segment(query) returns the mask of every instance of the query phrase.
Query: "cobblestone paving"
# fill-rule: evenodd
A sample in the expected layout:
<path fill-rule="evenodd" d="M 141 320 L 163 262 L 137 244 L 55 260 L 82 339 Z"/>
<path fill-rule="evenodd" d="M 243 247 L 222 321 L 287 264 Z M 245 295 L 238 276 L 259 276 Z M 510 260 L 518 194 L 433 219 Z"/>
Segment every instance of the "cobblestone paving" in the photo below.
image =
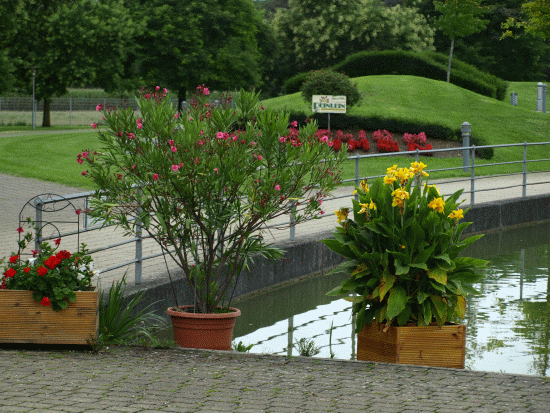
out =
<path fill-rule="evenodd" d="M 386 412 L 391 413 L 434 412 L 470 412 L 474 413 L 527 412 L 546 413 L 550 412 L 550 381 L 528 376 L 336 360 L 287 357 L 179 349 L 151 350 L 136 348 L 110 348 L 98 353 L 0 350 L 0 380 L 2 384 L 0 395 L 0 412 L 36 413 L 107 412 L 147 413 L 152 412 L 289 412 Z"/>

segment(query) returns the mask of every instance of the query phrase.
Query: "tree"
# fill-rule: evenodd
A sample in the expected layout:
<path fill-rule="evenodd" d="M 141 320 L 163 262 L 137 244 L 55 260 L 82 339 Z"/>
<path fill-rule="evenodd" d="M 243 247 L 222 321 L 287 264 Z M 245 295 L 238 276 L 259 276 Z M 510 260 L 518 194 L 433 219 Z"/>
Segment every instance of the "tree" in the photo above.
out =
<path fill-rule="evenodd" d="M 509 17 L 505 23 L 501 26 L 506 30 L 502 37 L 513 36 L 512 28 L 524 28 L 527 33 L 547 39 L 550 38 L 550 0 L 535 0 L 535 1 L 524 3 L 521 8 L 526 16 L 526 20 L 517 20 L 513 17 Z"/>
<path fill-rule="evenodd" d="M 285 79 L 301 71 L 306 71 L 330 67 L 343 59 L 350 54 L 365 50 L 374 49 L 429 50 L 433 48 L 433 30 L 427 25 L 424 17 L 412 9 L 400 7 L 386 8 L 381 0 L 289 0 L 289 9 L 278 9 L 272 22 L 282 48 L 279 60 L 280 64 L 276 67 L 274 76 Z"/>
<path fill-rule="evenodd" d="M 442 14 L 435 22 L 437 27 L 447 36 L 451 39 L 451 44 L 449 56 L 447 75 L 447 82 L 450 82 L 450 78 L 451 64 L 455 38 L 467 36 L 478 32 L 484 29 L 488 21 L 479 17 L 489 11 L 489 8 L 481 6 L 481 0 L 447 0 L 443 1 L 434 1 L 435 9 Z"/>
<path fill-rule="evenodd" d="M 19 30 L 18 35 L 14 38 L 9 52 L 15 63 L 18 86 L 30 94 L 32 90 L 32 70 L 36 67 L 36 100 L 44 99 L 44 109 L 43 126 L 50 126 L 50 106 L 51 98 L 65 94 L 69 86 L 76 83 L 98 83 L 113 87 L 124 71 L 123 63 L 132 47 L 135 28 L 121 0 L 82 0 L 74 1 L 52 0 L 28 0 L 24 3 L 24 14 L 15 22 Z"/>
<path fill-rule="evenodd" d="M 262 15 L 252 0 L 193 0 L 189 1 L 173 0 L 144 0 L 127 2 L 134 16 L 146 25 L 146 31 L 138 38 L 139 48 L 136 60 L 139 71 L 148 83 L 153 85 L 162 84 L 177 93 L 180 109 L 187 92 L 192 91 L 200 84 L 208 84 L 211 89 L 228 90 L 258 86 L 261 81 L 263 52 L 267 52 L 260 44 L 269 33 L 262 20 Z"/>
<path fill-rule="evenodd" d="M 24 13 L 22 0 L 0 0 L 0 16 L 3 16 L 0 20 L 0 93 L 3 93 L 9 90 L 13 87 L 14 81 L 13 73 L 14 69 L 13 63 L 9 57 L 9 48 L 17 34 L 18 28 L 16 21 L 21 18 Z"/>
<path fill-rule="evenodd" d="M 525 28 L 514 29 L 515 35 L 502 38 L 502 26 L 509 17 L 520 18 L 522 5 L 525 0 L 498 0 L 485 17 L 489 21 L 484 30 L 465 37 L 455 39 L 453 51 L 453 57 L 474 65 L 480 69 L 507 80 L 514 81 L 540 81 L 541 71 L 550 63 L 550 43 L 539 37 L 520 35 L 525 32 Z M 433 0 L 405 0 L 404 4 L 415 9 L 426 18 L 430 26 L 435 27 L 435 21 L 441 14 L 435 8 Z M 448 37 L 438 30 L 434 34 L 434 45 L 439 52 L 449 52 Z"/>

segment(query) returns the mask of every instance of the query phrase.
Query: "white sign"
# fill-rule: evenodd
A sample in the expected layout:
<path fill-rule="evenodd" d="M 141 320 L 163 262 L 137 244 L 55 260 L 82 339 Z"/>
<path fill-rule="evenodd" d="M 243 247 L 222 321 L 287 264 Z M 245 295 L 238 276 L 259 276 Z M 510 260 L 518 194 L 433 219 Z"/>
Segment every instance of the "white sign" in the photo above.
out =
<path fill-rule="evenodd" d="M 319 95 L 312 95 L 312 111 L 319 113 L 346 113 L 346 96 Z"/>

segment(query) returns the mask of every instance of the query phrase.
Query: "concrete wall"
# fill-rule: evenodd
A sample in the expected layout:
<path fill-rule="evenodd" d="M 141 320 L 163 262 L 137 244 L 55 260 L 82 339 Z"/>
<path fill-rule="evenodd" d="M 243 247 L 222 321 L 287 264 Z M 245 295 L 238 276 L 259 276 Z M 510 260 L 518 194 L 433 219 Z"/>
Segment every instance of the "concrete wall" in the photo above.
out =
<path fill-rule="evenodd" d="M 251 266 L 251 274 L 241 276 L 234 291 L 233 298 L 313 273 L 327 270 L 342 262 L 343 258 L 323 245 L 320 240 L 332 237 L 332 231 L 327 231 L 293 241 L 288 241 L 277 246 L 286 250 L 286 254 L 282 260 L 273 262 L 258 257 Z M 509 227 L 530 223 L 550 220 L 550 195 L 542 195 L 481 204 L 473 206 L 465 216 L 465 221 L 474 222 L 463 233 L 483 233 L 489 231 L 495 231 Z M 167 275 L 163 279 L 143 284 L 139 288 L 146 290 L 146 304 L 152 303 L 156 313 L 164 314 L 166 309 L 175 304 L 174 293 L 175 289 L 179 305 L 192 304 L 194 295 L 180 275 L 176 274 L 173 290 Z M 132 296 L 139 289 L 135 287 L 127 287 L 127 296 Z"/>

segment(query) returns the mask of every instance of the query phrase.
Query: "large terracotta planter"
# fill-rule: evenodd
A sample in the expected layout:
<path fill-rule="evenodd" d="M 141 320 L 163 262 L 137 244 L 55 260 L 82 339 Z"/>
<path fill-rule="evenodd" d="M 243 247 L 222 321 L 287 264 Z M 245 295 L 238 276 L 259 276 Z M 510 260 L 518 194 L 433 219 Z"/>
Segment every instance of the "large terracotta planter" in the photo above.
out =
<path fill-rule="evenodd" d="M 179 346 L 187 348 L 209 349 L 216 350 L 230 350 L 232 341 L 233 330 L 237 317 L 241 315 L 240 310 L 230 307 L 231 313 L 199 313 L 175 311 L 169 308 L 166 312 L 171 316 L 174 332 L 174 338 Z M 194 308 L 191 304 L 190 306 L 180 306 L 181 309 Z"/>
<path fill-rule="evenodd" d="M 464 368 L 465 358 L 465 325 L 424 326 L 420 327 L 414 326 L 390 327 L 386 332 L 382 332 L 383 326 L 375 322 L 365 327 L 358 333 L 357 360 L 442 367 L 455 368 Z"/>
<path fill-rule="evenodd" d="M 76 291 L 77 298 L 75 303 L 70 303 L 67 308 L 56 312 L 49 306 L 45 307 L 33 300 L 31 291 L 21 290 L 0 290 L 0 343 L 56 344 L 79 345 L 86 345 L 97 338 L 99 323 L 98 310 L 99 296 L 97 291 Z"/>

